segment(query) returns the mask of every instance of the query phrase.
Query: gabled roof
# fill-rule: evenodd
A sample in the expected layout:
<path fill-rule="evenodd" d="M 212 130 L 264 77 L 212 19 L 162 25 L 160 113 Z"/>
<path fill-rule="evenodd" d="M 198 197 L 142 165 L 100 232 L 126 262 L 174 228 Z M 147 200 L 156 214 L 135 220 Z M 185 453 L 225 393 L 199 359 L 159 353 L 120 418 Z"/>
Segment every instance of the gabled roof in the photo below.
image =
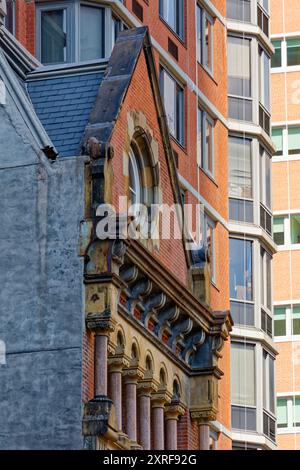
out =
<path fill-rule="evenodd" d="M 73 75 L 55 76 L 44 78 L 38 78 L 34 79 L 35 74 L 31 75 L 30 79 L 27 83 L 27 89 L 36 112 L 39 118 L 61 157 L 66 157 L 80 155 L 80 143 L 92 109 L 96 99 L 101 82 L 103 78 L 103 70 L 86 73 L 83 71 Z"/>
<path fill-rule="evenodd" d="M 142 51 L 144 51 L 147 67 L 156 108 L 159 125 L 165 152 L 171 185 L 173 192 L 174 201 L 178 207 L 182 207 L 182 202 L 178 177 L 173 151 L 171 144 L 168 124 L 163 101 L 161 96 L 159 84 L 150 36 L 148 31 L 148 27 L 141 27 L 123 31 L 119 33 L 115 46 L 112 53 L 104 76 L 100 86 L 99 92 L 88 122 L 82 142 L 83 153 L 89 153 L 89 139 L 96 139 L 99 143 L 104 144 L 109 143 L 123 103 L 127 92 L 130 86 L 133 75 Z M 187 265 L 191 266 L 193 263 L 191 252 L 184 248 Z M 183 232 L 183 246 L 187 235 Z"/>

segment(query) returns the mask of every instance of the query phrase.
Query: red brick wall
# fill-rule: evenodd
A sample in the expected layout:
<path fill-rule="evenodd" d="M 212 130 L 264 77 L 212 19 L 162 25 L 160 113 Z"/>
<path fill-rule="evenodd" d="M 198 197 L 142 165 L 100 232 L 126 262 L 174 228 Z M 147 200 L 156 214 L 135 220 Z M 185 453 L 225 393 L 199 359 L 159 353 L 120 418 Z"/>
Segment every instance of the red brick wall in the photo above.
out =
<path fill-rule="evenodd" d="M 16 36 L 21 43 L 33 54 L 35 54 L 35 5 L 34 0 L 16 0 Z"/>
<path fill-rule="evenodd" d="M 111 141 L 114 149 L 113 170 L 114 168 L 114 185 L 113 190 L 114 204 L 117 206 L 119 194 L 126 195 L 127 189 L 124 185 L 123 162 L 124 143 L 126 138 L 127 130 L 127 118 L 129 110 L 141 112 L 145 115 L 148 125 L 153 132 L 154 137 L 158 143 L 159 149 L 160 184 L 163 194 L 163 203 L 170 205 L 174 204 L 174 200 L 166 158 L 161 137 L 155 104 L 147 69 L 144 53 L 142 53 L 133 76 L 132 80 L 115 127 Z M 160 240 L 160 251 L 154 251 L 154 256 L 158 258 L 171 272 L 175 276 L 183 283 L 187 283 L 187 269 L 182 240 L 169 239 L 171 240 Z"/>

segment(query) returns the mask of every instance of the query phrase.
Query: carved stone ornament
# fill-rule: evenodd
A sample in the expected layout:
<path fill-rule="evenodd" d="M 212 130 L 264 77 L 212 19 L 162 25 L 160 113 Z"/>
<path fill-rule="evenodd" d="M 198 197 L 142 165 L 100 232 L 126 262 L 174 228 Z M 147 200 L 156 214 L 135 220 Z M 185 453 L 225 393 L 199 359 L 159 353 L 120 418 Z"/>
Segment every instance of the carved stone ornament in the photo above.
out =
<path fill-rule="evenodd" d="M 107 310 L 99 314 L 98 312 L 94 313 L 87 314 L 86 319 L 86 324 L 87 328 L 97 333 L 104 333 L 102 334 L 113 332 L 115 328 L 115 322 L 112 320 L 111 315 L 111 311 Z"/>

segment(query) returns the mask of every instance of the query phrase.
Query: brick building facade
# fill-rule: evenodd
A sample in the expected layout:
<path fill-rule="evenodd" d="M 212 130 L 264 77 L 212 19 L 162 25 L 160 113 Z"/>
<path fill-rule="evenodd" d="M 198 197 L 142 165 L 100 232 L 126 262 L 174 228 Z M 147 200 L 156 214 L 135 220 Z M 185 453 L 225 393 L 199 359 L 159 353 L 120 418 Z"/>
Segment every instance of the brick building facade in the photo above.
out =
<path fill-rule="evenodd" d="M 40 441 L 25 428 L 23 447 L 39 446 L 80 447 L 82 425 L 85 447 L 134 448 L 228 449 L 235 448 L 273 448 L 275 419 L 272 406 L 265 409 L 261 397 L 266 393 L 272 402 L 271 371 L 276 352 L 267 330 L 267 323 L 272 321 L 272 308 L 260 301 L 259 275 L 262 268 L 267 282 L 267 260 L 276 251 L 267 226 L 272 210 L 260 196 L 261 160 L 272 154 L 273 148 L 268 129 L 269 109 L 259 93 L 258 65 L 264 53 L 269 60 L 273 50 L 265 26 L 270 17 L 263 1 L 185 0 L 102 0 L 98 2 L 6 0 L 7 12 L 0 40 L 3 54 L 26 91 L 27 104 L 48 140 L 40 149 L 52 163 L 42 174 L 53 168 L 53 178 L 43 178 L 45 194 L 51 194 L 51 184 L 58 190 L 61 204 L 73 206 L 72 224 L 79 227 L 71 236 L 61 218 L 60 205 L 44 212 L 45 202 L 37 197 L 37 210 L 30 217 L 41 224 L 42 234 L 35 239 L 37 265 L 55 267 L 50 291 L 60 299 L 59 306 L 53 297 L 46 301 L 49 289 L 37 290 L 36 297 L 39 315 L 45 310 L 62 311 L 68 299 L 63 287 L 53 282 L 61 271 L 56 252 L 48 249 L 48 236 L 59 244 L 64 267 L 73 277 L 81 297 L 74 300 L 76 337 L 69 342 L 68 327 L 72 317 L 69 304 L 65 323 L 59 326 L 59 318 L 41 321 L 50 346 L 60 355 L 63 342 L 76 349 L 78 357 L 69 356 L 63 367 L 76 369 L 72 386 L 72 425 L 76 424 L 76 439 Z M 112 243 L 95 239 L 96 204 L 112 203 L 116 207 L 119 195 L 137 198 L 131 183 L 135 167 L 141 171 L 139 198 L 160 203 L 202 205 L 202 249 L 195 253 L 186 250 L 182 240 L 158 238 L 149 242 Z M 251 140 L 250 195 L 247 169 L 241 167 L 234 152 L 227 154 L 242 140 L 244 157 Z M 238 265 L 238 245 L 229 253 L 229 237 L 235 243 L 251 246 L 251 254 L 240 256 L 243 266 Z M 51 419 L 51 400 L 44 429 L 64 428 L 63 418 Z M 235 313 L 234 354 L 232 362 L 228 335 L 231 326 L 230 309 Z M 69 165 L 74 173 L 64 191 L 58 178 Z M 45 229 L 50 223 L 63 224 L 61 236 Z M 268 360 L 268 393 L 263 388 L 264 365 Z M 248 68 L 239 54 L 247 54 L 248 41 L 251 48 Z M 246 204 L 252 206 L 253 220 L 246 219 Z M 30 406 L 33 390 L 28 386 L 25 395 Z M 53 384 L 60 372 L 52 364 Z M 58 328 L 62 335 L 58 343 L 52 337 Z M 66 293 L 73 284 L 64 275 Z M 245 362 L 249 361 L 249 375 L 243 376 Z M 20 340 L 20 346 L 13 351 L 25 351 L 27 346 Z M 103 423 L 92 418 L 101 414 L 106 417 Z M 61 416 L 67 411 L 60 398 Z M 24 327 L 29 313 L 24 305 Z M 37 332 L 37 345 L 33 349 L 41 354 Z M 252 91 L 244 96 L 250 80 Z M 264 91 L 268 93 L 268 71 Z M 17 307 L 10 305 L 13 318 Z M 63 247 L 69 236 L 68 251 Z M 33 176 L 31 191 L 36 189 Z M 252 13 L 247 17 L 249 3 Z M 249 319 L 241 321 L 246 312 Z M 57 400 L 54 388 L 52 400 Z"/>

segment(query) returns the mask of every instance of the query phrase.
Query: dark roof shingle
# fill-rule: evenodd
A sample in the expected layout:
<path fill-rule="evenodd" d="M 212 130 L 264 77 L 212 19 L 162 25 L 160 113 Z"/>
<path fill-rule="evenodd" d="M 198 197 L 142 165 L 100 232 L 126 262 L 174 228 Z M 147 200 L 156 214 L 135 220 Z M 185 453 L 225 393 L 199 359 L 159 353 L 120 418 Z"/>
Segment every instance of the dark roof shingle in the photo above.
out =
<path fill-rule="evenodd" d="M 27 88 L 32 103 L 39 118 L 61 157 L 75 156 L 80 154 L 80 143 L 98 92 L 103 76 L 103 71 L 93 73 L 43 79 L 28 81 Z"/>

